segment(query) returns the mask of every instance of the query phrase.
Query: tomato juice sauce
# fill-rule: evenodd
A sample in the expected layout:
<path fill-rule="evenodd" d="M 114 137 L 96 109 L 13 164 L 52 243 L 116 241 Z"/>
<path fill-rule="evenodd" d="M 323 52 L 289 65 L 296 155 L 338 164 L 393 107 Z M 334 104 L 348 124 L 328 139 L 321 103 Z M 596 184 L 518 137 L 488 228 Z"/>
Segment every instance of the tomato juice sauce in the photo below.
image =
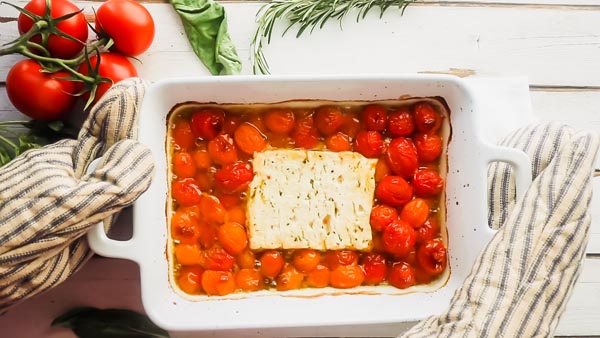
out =
<path fill-rule="evenodd" d="M 170 198 L 168 203 L 170 243 L 168 252 L 174 281 L 183 292 L 190 295 L 218 295 L 265 290 L 283 291 L 308 288 L 352 289 L 363 286 L 387 285 L 400 289 L 431 283 L 448 275 L 444 209 L 444 186 L 446 147 L 448 140 L 449 117 L 442 102 L 432 98 L 370 102 L 293 101 L 275 104 L 221 105 L 214 104 L 184 103 L 174 108 L 169 117 L 167 147 L 169 160 Z M 253 154 L 269 149 L 300 149 L 341 152 L 352 151 L 377 160 L 375 175 L 376 186 L 369 224 L 372 231 L 372 245 L 369 251 L 346 250 L 284 249 L 250 250 L 246 228 L 246 206 L 248 186 L 253 178 L 252 162 Z"/>

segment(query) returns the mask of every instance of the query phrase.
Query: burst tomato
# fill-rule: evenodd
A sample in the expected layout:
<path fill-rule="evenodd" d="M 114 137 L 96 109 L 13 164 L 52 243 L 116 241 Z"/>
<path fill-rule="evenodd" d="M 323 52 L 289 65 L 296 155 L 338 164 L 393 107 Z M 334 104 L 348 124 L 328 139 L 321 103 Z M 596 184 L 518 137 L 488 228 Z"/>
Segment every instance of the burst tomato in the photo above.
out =
<path fill-rule="evenodd" d="M 192 130 L 195 136 L 202 139 L 207 140 L 211 140 L 215 138 L 223 129 L 225 116 L 224 115 L 224 111 L 220 109 L 203 109 L 198 111 L 193 114 L 190 121 Z"/>
<path fill-rule="evenodd" d="M 88 37 L 88 26 L 84 15 L 76 5 L 67 0 L 51 0 L 51 17 L 55 19 L 69 14 L 76 13 L 75 15 L 57 24 L 55 28 L 72 37 L 77 40 L 68 39 L 55 34 L 50 34 L 45 47 L 53 57 L 64 59 L 69 59 L 74 57 L 81 52 Z M 44 16 L 47 9 L 46 4 L 46 0 L 32 0 L 24 6 L 24 9 L 29 11 L 39 16 Z M 34 21 L 25 14 L 21 13 L 18 18 L 18 30 L 21 35 L 27 32 L 32 28 Z M 32 37 L 30 41 L 40 44 L 43 42 L 39 34 Z M 39 52 L 34 50 L 33 52 Z"/>
<path fill-rule="evenodd" d="M 415 125 L 417 130 L 423 133 L 435 133 L 440 128 L 441 124 L 441 117 L 439 113 L 435 111 L 432 105 L 426 102 L 422 102 L 415 105 L 414 109 L 414 113 Z"/>
<path fill-rule="evenodd" d="M 58 79 L 70 76 L 64 72 L 59 72 L 52 74 L 42 72 L 42 67 L 36 62 L 30 59 L 26 59 L 18 62 L 13 66 L 7 75 L 6 82 L 6 91 L 9 99 L 14 106 L 22 113 L 34 119 L 41 120 L 55 120 L 63 118 L 70 109 L 74 106 L 77 98 L 73 95 L 77 92 L 75 82 Z"/>
<path fill-rule="evenodd" d="M 425 221 L 423 225 L 416 229 L 415 229 L 417 237 L 416 242 L 419 244 L 424 243 L 435 238 L 439 234 L 440 230 L 438 223 L 435 219 L 431 218 Z"/>
<path fill-rule="evenodd" d="M 204 266 L 206 269 L 224 271 L 229 271 L 233 267 L 236 259 L 221 247 L 217 246 L 214 246 L 209 249 L 205 251 L 205 257 Z"/>
<path fill-rule="evenodd" d="M 410 139 L 402 137 L 398 137 L 391 142 L 386 151 L 386 160 L 392 172 L 403 177 L 410 177 L 414 174 L 418 167 L 418 156 L 416 148 L 414 144 Z"/>
<path fill-rule="evenodd" d="M 184 206 L 190 206 L 199 203 L 201 199 L 202 195 L 201 190 L 199 186 L 197 181 L 193 178 L 186 178 L 182 179 L 179 179 L 173 182 L 172 187 L 172 195 L 175 200 L 178 203 Z"/>
<path fill-rule="evenodd" d="M 440 239 L 434 239 L 421 244 L 417 250 L 417 261 L 422 270 L 428 274 L 433 275 L 437 275 L 443 272 L 446 267 L 447 263 L 447 251 L 443 243 Z"/>
<path fill-rule="evenodd" d="M 363 261 L 363 269 L 365 273 L 365 277 L 364 284 L 375 285 L 379 284 L 385 280 L 387 275 L 387 269 L 386 260 L 384 256 L 378 253 L 369 253 L 364 256 Z"/>
<path fill-rule="evenodd" d="M 136 56 L 146 51 L 152 43 L 155 33 L 155 25 L 152 17 L 148 10 L 141 4 L 132 0 L 110 0 L 103 3 L 96 11 L 96 30 L 100 32 L 100 35 L 106 35 L 113 39 L 114 44 L 111 49 L 129 56 Z"/>
<path fill-rule="evenodd" d="M 225 165 L 222 169 L 218 170 L 215 175 L 215 181 L 217 188 L 224 192 L 229 194 L 244 191 L 253 178 L 253 173 L 251 163 L 238 161 L 230 164 Z"/>
<path fill-rule="evenodd" d="M 208 146 L 208 153 L 211 159 L 216 163 L 220 165 L 224 165 L 238 161 L 238 152 L 233 140 L 230 136 L 221 134 L 209 141 Z"/>

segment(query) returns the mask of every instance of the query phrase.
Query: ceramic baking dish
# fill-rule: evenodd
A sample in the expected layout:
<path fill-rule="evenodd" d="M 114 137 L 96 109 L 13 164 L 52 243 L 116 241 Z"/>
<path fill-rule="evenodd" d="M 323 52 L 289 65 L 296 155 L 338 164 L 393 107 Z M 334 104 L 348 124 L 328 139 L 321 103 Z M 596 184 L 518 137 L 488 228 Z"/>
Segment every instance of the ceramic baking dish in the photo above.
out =
<path fill-rule="evenodd" d="M 531 180 L 530 163 L 527 155 L 517 150 L 485 144 L 480 134 L 481 115 L 478 111 L 477 99 L 467 85 L 458 78 L 440 75 L 380 75 L 370 76 L 235 76 L 194 79 L 170 79 L 157 82 L 151 85 L 143 100 L 139 125 L 139 140 L 151 148 L 155 157 L 156 173 L 151 187 L 135 202 L 133 214 L 133 237 L 126 241 L 117 241 L 107 238 L 101 225 L 97 226 L 87 235 L 91 248 L 100 255 L 133 260 L 140 265 L 142 299 L 145 311 L 156 324 L 166 329 L 183 331 L 301 327 L 315 327 L 407 322 L 417 320 L 444 311 L 453 293 L 467 276 L 478 254 L 494 233 L 487 225 L 487 165 L 493 161 L 503 161 L 511 164 L 515 168 L 518 197 L 523 193 Z M 452 135 L 447 147 L 447 168 L 445 204 L 450 275 L 445 284 L 437 286 L 433 292 L 423 292 L 427 288 L 413 288 L 407 293 L 387 292 L 382 288 L 382 292 L 346 293 L 338 291 L 305 297 L 297 293 L 285 294 L 274 292 L 249 293 L 240 297 L 203 297 L 194 300 L 181 296 L 170 283 L 167 255 L 168 237 L 166 211 L 168 191 L 168 176 L 166 140 L 167 115 L 175 105 L 190 101 L 237 104 L 272 103 L 302 99 L 344 101 L 394 100 L 409 97 L 440 97 L 445 101 L 449 112 Z"/>

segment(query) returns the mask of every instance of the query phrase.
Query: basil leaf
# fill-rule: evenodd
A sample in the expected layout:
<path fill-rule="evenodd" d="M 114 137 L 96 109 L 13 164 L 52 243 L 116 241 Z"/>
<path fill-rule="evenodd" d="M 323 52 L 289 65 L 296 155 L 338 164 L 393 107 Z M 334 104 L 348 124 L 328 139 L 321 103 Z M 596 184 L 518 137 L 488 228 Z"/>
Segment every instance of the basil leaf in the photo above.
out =
<path fill-rule="evenodd" d="M 91 307 L 80 307 L 73 309 L 54 319 L 51 325 L 56 326 L 71 328 L 76 335 L 81 338 L 168 338 L 169 334 L 164 330 L 158 327 L 153 323 L 144 315 L 134 311 L 123 309 L 99 309 Z"/>
<path fill-rule="evenodd" d="M 185 31 L 193 50 L 212 75 L 224 75 L 239 74 L 241 71 L 241 62 L 234 45 L 228 33 L 226 13 L 223 6 L 212 0 L 169 0 L 180 17 Z"/>

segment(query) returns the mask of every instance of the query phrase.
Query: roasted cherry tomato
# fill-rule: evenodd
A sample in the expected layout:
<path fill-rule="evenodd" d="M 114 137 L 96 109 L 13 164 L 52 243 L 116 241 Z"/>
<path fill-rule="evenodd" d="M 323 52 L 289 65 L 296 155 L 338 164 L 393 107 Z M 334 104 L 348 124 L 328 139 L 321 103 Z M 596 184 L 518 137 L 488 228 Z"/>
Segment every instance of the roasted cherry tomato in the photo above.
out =
<path fill-rule="evenodd" d="M 378 204 L 373 207 L 370 216 L 370 224 L 372 228 L 377 231 L 383 231 L 392 221 L 397 220 L 399 216 L 396 208 L 386 205 L 382 204 Z"/>
<path fill-rule="evenodd" d="M 365 278 L 365 274 L 361 267 L 357 265 L 339 265 L 330 271 L 330 283 L 332 287 L 344 289 L 356 287 L 362 284 Z"/>
<path fill-rule="evenodd" d="M 263 276 L 273 279 L 280 273 L 283 267 L 284 263 L 283 255 L 279 251 L 275 250 L 267 250 L 261 255 L 260 260 L 260 271 Z"/>
<path fill-rule="evenodd" d="M 428 169 L 419 169 L 415 174 L 413 179 L 413 183 L 414 195 L 422 197 L 429 197 L 434 196 L 438 194 L 443 190 L 444 182 L 443 178 L 436 172 L 432 170 Z"/>
<path fill-rule="evenodd" d="M 276 279 L 276 289 L 279 291 L 284 291 L 296 289 L 300 288 L 304 279 L 304 274 L 299 271 L 295 268 L 293 264 L 286 263 L 281 272 Z"/>
<path fill-rule="evenodd" d="M 213 270 L 228 271 L 232 269 L 236 259 L 221 247 L 217 246 L 214 246 L 205 251 L 205 257 L 204 266 L 206 269 Z"/>
<path fill-rule="evenodd" d="M 418 167 L 418 157 L 416 148 L 414 144 L 409 138 L 399 137 L 392 140 L 386 151 L 386 159 L 391 171 L 396 175 L 404 177 L 412 177 Z"/>
<path fill-rule="evenodd" d="M 355 138 L 357 134 L 361 129 L 361 123 L 359 119 L 356 114 L 353 114 L 349 113 L 351 114 L 346 114 L 344 115 L 345 119 L 344 125 L 340 128 L 340 132 L 341 132 L 347 135 L 351 140 Z"/>
<path fill-rule="evenodd" d="M 334 269 L 340 265 L 358 265 L 358 256 L 356 252 L 349 250 L 331 250 L 326 252 L 325 257 L 325 261 L 330 270 Z"/>
<path fill-rule="evenodd" d="M 172 195 L 175 200 L 181 205 L 185 206 L 189 206 L 200 203 L 202 193 L 199 186 L 197 181 L 193 178 L 185 178 L 183 179 L 179 179 L 173 182 L 172 187 Z"/>
<path fill-rule="evenodd" d="M 312 116 L 306 116 L 298 120 L 292 133 L 292 136 L 294 140 L 295 146 L 299 148 L 310 149 L 314 148 L 319 142 L 319 137 L 317 128 L 315 125 L 314 120 Z"/>
<path fill-rule="evenodd" d="M 209 169 L 212 165 L 212 160 L 208 151 L 203 149 L 204 150 L 197 150 L 193 152 L 192 157 L 195 164 L 198 169 L 202 169 L 205 170 Z"/>
<path fill-rule="evenodd" d="M 234 131 L 234 140 L 238 148 L 245 153 L 252 156 L 255 152 L 259 152 L 263 150 L 266 146 L 266 137 L 261 131 L 251 124 L 247 123 L 243 123 Z"/>
<path fill-rule="evenodd" d="M 182 244 L 175 245 L 174 251 L 177 262 L 183 265 L 197 265 L 201 264 L 203 259 L 202 254 L 200 248 L 198 244 Z"/>
<path fill-rule="evenodd" d="M 361 113 L 362 120 L 367 130 L 383 132 L 386 129 L 388 116 L 387 115 L 386 108 L 380 105 L 373 104 L 365 107 Z"/>
<path fill-rule="evenodd" d="M 433 218 L 426 220 L 423 225 L 415 229 L 417 237 L 416 242 L 419 244 L 424 243 L 435 238 L 439 235 L 440 230 L 438 222 Z"/>
<path fill-rule="evenodd" d="M 352 146 L 349 138 L 345 133 L 338 132 L 326 138 L 325 143 L 326 147 L 330 150 L 336 152 L 347 151 L 351 150 Z"/>
<path fill-rule="evenodd" d="M 183 151 L 176 153 L 173 157 L 173 171 L 178 178 L 190 178 L 195 176 L 196 170 L 196 165 L 194 160 L 188 152 Z"/>
<path fill-rule="evenodd" d="M 397 257 L 405 257 L 413 250 L 416 242 L 416 234 L 414 229 L 407 223 L 401 220 L 397 220 L 390 223 L 385 229 L 382 236 L 385 250 L 389 253 Z"/>
<path fill-rule="evenodd" d="M 190 209 L 184 208 L 178 208 L 172 216 L 171 219 L 171 234 L 174 241 L 185 244 L 195 244 L 200 236 L 200 227 L 198 217 L 198 215 L 194 215 Z"/>
<path fill-rule="evenodd" d="M 364 283 L 370 285 L 378 285 L 386 279 L 388 270 L 385 257 L 378 253 L 367 253 L 363 258 L 362 264 L 365 275 Z"/>
<path fill-rule="evenodd" d="M 401 261 L 393 264 L 391 268 L 388 276 L 388 280 L 390 284 L 400 289 L 405 289 L 411 286 L 415 285 L 416 282 L 414 269 L 406 262 Z"/>
<path fill-rule="evenodd" d="M 224 192 L 230 194 L 245 191 L 249 184 L 253 178 L 253 173 L 251 163 L 239 161 L 225 165 L 222 169 L 218 170 L 215 175 L 215 181 L 217 188 Z"/>
<path fill-rule="evenodd" d="M 313 249 L 299 249 L 294 252 L 293 257 L 293 264 L 299 271 L 304 272 L 308 272 L 314 269 L 320 263 L 321 257 L 320 253 Z"/>
<path fill-rule="evenodd" d="M 441 137 L 435 134 L 419 133 L 414 138 L 414 142 L 417 152 L 419 160 L 426 163 L 435 161 L 439 158 L 442 152 L 442 146 L 443 146 Z"/>
<path fill-rule="evenodd" d="M 441 121 L 442 119 L 440 114 L 436 112 L 432 105 L 426 102 L 418 103 L 414 106 L 414 113 L 415 125 L 417 130 L 423 133 L 434 133 L 438 131 L 441 125 Z"/>
<path fill-rule="evenodd" d="M 415 130 L 415 123 L 414 118 L 412 114 L 408 108 L 401 108 L 397 110 L 390 113 L 388 119 L 388 130 L 389 134 L 393 137 L 405 137 L 409 136 L 413 134 Z"/>
<path fill-rule="evenodd" d="M 308 286 L 317 288 L 321 288 L 325 287 L 329 285 L 330 277 L 330 271 L 325 265 L 319 264 L 307 274 L 306 278 L 306 282 Z"/>
<path fill-rule="evenodd" d="M 55 19 L 70 14 L 74 14 L 73 16 L 57 24 L 55 28 L 75 39 L 68 39 L 55 34 L 50 34 L 46 42 L 42 43 L 42 37 L 38 34 L 33 36 L 29 41 L 41 44 L 43 44 L 53 57 L 64 59 L 71 59 L 81 52 L 88 37 L 88 25 L 84 13 L 74 4 L 70 1 L 66 0 L 51 0 L 51 17 Z M 47 10 L 46 4 L 46 0 L 32 0 L 24 6 L 24 9 L 38 16 L 44 16 Z M 34 21 L 28 16 L 21 12 L 17 20 L 19 33 L 22 35 L 27 32 L 32 28 Z M 34 53 L 40 52 L 33 49 Z"/>
<path fill-rule="evenodd" d="M 418 228 L 422 226 L 429 217 L 430 213 L 430 207 L 424 199 L 420 198 L 415 198 L 402 207 L 400 215 L 400 219 L 406 222 L 414 228 Z"/>
<path fill-rule="evenodd" d="M 201 221 L 200 226 L 200 235 L 198 241 L 203 249 L 208 249 L 213 247 L 217 241 L 218 238 L 217 229 L 218 226 L 214 224 L 211 224 Z"/>
<path fill-rule="evenodd" d="M 318 130 L 322 135 L 327 136 L 331 135 L 337 132 L 343 125 L 345 121 L 343 114 L 340 108 L 336 106 L 322 106 L 318 108 L 317 107 L 314 118 L 316 126 Z"/>
<path fill-rule="evenodd" d="M 226 215 L 226 210 L 219 200 L 216 196 L 207 194 L 206 193 L 201 195 L 199 203 L 199 207 L 201 218 L 205 221 L 212 224 L 220 224 L 224 223 Z"/>
<path fill-rule="evenodd" d="M 385 145 L 382 134 L 376 131 L 359 131 L 355 139 L 354 146 L 356 151 L 357 151 L 366 157 L 375 158 L 382 154 L 385 150 Z"/>
<path fill-rule="evenodd" d="M 216 163 L 220 165 L 224 165 L 238 161 L 238 152 L 233 140 L 230 136 L 221 134 L 209 141 L 208 146 L 208 153 L 211 159 Z"/>
<path fill-rule="evenodd" d="M 274 108 L 264 113 L 264 122 L 268 130 L 274 133 L 279 134 L 288 134 L 294 129 L 295 119 L 294 113 L 291 109 L 283 108 Z"/>
<path fill-rule="evenodd" d="M 411 200 L 413 196 L 412 186 L 400 176 L 385 176 L 379 183 L 376 188 L 375 195 L 378 200 L 382 203 L 397 207 L 405 204 Z"/>
<path fill-rule="evenodd" d="M 256 257 L 253 251 L 248 248 L 246 248 L 243 252 L 237 255 L 236 260 L 238 267 L 243 268 L 258 268 Z"/>
<path fill-rule="evenodd" d="M 233 222 L 229 222 L 222 225 L 218 227 L 218 238 L 221 245 L 228 253 L 232 255 L 236 255 L 242 252 L 246 247 L 248 243 L 248 239 L 246 234 L 246 230 L 243 225 Z"/>
<path fill-rule="evenodd" d="M 417 250 L 417 260 L 419 265 L 423 271 L 431 275 L 438 275 L 443 272 L 447 264 L 447 251 L 441 239 L 432 239 L 420 245 Z"/>
<path fill-rule="evenodd" d="M 113 39 L 114 45 L 110 48 L 125 55 L 132 56 L 140 55 L 148 49 L 152 43 L 155 33 L 155 27 L 153 19 L 150 13 L 142 4 L 132 0 L 110 0 L 103 3 L 96 11 L 96 30 L 102 35 L 106 35 Z"/>
<path fill-rule="evenodd" d="M 191 126 L 192 130 L 196 137 L 206 140 L 212 140 L 220 134 L 223 129 L 225 116 L 224 111 L 220 109 L 203 109 L 194 113 L 191 117 Z"/>
<path fill-rule="evenodd" d="M 196 138 L 191 129 L 191 124 L 187 121 L 181 120 L 176 122 L 172 132 L 173 141 L 179 150 L 187 150 L 192 148 L 195 144 Z"/>
<path fill-rule="evenodd" d="M 6 89 L 7 95 L 12 104 L 22 113 L 34 119 L 41 120 L 57 120 L 65 117 L 76 103 L 76 86 L 74 81 L 60 80 L 60 78 L 68 78 L 69 74 L 65 72 L 59 72 L 51 74 L 44 72 L 41 66 L 35 61 L 30 59 L 26 59 L 18 62 L 11 68 L 6 77 Z"/>
<path fill-rule="evenodd" d="M 178 284 L 181 290 L 189 294 L 197 294 L 202 291 L 201 284 L 201 278 L 204 271 L 205 270 L 198 266 L 184 266 L 179 270 Z"/>
<path fill-rule="evenodd" d="M 264 288 L 264 283 L 263 278 L 259 271 L 252 268 L 242 268 L 236 273 L 235 277 L 236 285 L 241 289 L 245 291 L 255 291 L 260 290 Z"/>
<path fill-rule="evenodd" d="M 375 170 L 375 182 L 378 183 L 386 176 L 390 175 L 391 174 L 391 170 L 390 170 L 386 160 L 382 157 L 380 157 L 377 162 Z"/>
<path fill-rule="evenodd" d="M 236 289 L 235 279 L 233 275 L 230 271 L 224 271 L 206 270 L 202 275 L 201 281 L 202 287 L 208 295 L 217 295 L 221 296 L 233 293 Z"/>

